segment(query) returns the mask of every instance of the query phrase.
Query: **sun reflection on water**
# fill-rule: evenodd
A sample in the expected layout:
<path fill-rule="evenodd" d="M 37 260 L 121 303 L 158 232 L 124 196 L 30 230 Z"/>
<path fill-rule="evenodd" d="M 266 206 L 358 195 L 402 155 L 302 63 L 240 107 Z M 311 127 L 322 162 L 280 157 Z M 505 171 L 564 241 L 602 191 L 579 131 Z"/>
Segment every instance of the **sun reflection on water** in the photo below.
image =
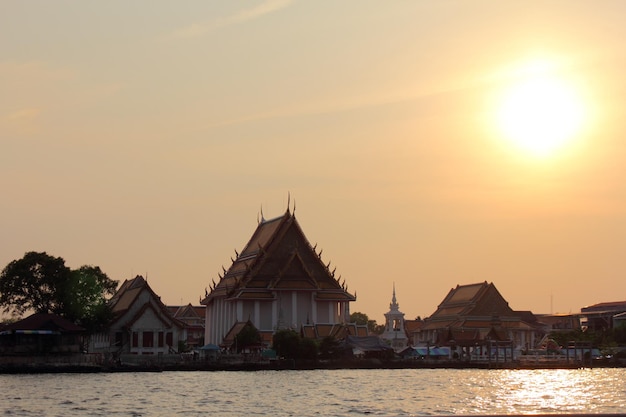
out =
<path fill-rule="evenodd" d="M 470 398 L 467 408 L 458 411 L 474 414 L 489 412 L 505 413 L 593 413 L 605 410 L 603 391 L 619 389 L 621 382 L 611 380 L 614 379 L 598 370 L 592 372 L 586 368 L 576 370 L 514 370 L 492 371 L 478 376 L 469 383 L 474 385 L 472 391 L 476 394 Z"/>

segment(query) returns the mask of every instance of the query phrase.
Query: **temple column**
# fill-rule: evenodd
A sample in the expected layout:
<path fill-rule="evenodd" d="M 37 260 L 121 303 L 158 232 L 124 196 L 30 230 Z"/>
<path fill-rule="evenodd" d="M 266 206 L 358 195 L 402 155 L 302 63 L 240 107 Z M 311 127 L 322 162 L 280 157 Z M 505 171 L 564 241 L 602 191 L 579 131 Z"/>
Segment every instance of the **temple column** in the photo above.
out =
<path fill-rule="evenodd" d="M 243 320 L 243 302 L 239 300 L 237 303 L 236 320 L 239 321 Z"/>
<path fill-rule="evenodd" d="M 260 302 L 259 300 L 255 300 L 254 303 L 254 318 L 253 323 L 257 329 L 260 329 Z"/>
<path fill-rule="evenodd" d="M 317 322 L 317 303 L 315 299 L 316 295 L 317 294 L 313 292 L 311 295 L 312 315 L 312 320 L 313 324 L 316 324 Z"/>
<path fill-rule="evenodd" d="M 296 325 L 297 327 L 298 321 L 297 300 L 297 293 L 293 290 L 291 294 L 292 296 L 292 320 L 291 325 Z"/>
<path fill-rule="evenodd" d="M 275 330 L 278 328 L 278 321 L 279 303 L 279 299 L 275 294 L 275 298 L 272 303 L 272 329 Z"/>

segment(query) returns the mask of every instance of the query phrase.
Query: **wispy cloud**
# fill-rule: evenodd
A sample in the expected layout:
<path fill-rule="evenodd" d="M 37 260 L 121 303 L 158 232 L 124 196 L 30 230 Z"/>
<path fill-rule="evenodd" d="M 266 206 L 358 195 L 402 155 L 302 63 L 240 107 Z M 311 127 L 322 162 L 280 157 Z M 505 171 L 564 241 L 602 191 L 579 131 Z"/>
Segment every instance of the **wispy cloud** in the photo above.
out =
<path fill-rule="evenodd" d="M 24 108 L 13 111 L 0 116 L 0 132 L 5 131 L 6 133 L 19 134 L 32 134 L 38 132 L 37 121 L 41 112 L 40 108 L 31 107 Z"/>
<path fill-rule="evenodd" d="M 267 0 L 255 7 L 241 10 L 232 15 L 215 19 L 201 23 L 194 23 L 178 30 L 173 33 L 173 38 L 192 38 L 202 36 L 211 31 L 220 28 L 242 23 L 256 19 L 287 7 L 292 3 L 292 0 Z"/>

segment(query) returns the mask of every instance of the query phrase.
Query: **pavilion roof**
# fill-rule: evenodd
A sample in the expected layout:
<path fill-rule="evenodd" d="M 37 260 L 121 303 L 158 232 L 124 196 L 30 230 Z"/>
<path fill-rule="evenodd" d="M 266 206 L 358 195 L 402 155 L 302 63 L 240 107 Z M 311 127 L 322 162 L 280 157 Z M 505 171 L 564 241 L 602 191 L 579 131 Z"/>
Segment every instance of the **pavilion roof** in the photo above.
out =
<path fill-rule="evenodd" d="M 25 318 L 10 324 L 3 327 L 3 331 L 25 331 L 48 330 L 57 331 L 61 333 L 79 333 L 85 331 L 85 329 L 58 315 L 46 313 L 35 313 Z"/>

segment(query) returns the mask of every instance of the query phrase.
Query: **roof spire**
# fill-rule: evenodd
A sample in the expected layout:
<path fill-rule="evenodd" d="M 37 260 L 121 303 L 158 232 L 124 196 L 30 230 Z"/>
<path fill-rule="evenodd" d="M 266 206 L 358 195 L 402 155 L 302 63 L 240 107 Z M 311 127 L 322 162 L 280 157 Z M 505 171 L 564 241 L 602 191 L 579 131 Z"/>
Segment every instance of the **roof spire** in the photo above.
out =
<path fill-rule="evenodd" d="M 392 301 L 390 304 L 390 310 L 398 310 L 399 308 L 399 306 L 396 299 L 395 282 L 393 284 L 393 290 Z"/>

